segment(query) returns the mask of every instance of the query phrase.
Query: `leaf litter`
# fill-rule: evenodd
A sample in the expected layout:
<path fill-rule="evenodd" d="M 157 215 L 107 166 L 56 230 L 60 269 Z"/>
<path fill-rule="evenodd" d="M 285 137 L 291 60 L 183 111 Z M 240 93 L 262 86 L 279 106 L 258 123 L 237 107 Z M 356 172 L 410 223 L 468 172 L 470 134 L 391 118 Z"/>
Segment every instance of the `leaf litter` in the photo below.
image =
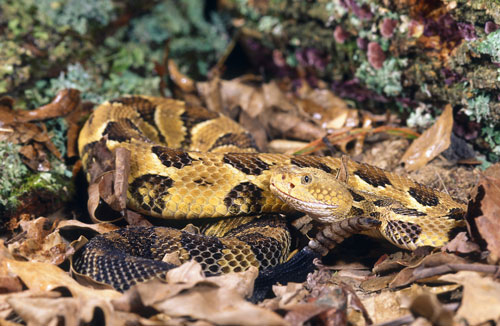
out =
<path fill-rule="evenodd" d="M 285 152 L 313 153 L 323 150 L 350 153 L 355 158 L 406 175 L 420 178 L 421 171 L 430 170 L 423 182 L 445 190 L 458 189 L 463 200 L 467 200 L 468 190 L 475 186 L 467 218 L 468 228 L 441 250 L 422 250 L 410 253 L 361 237 L 349 239 L 332 253 L 305 282 L 273 286 L 275 297 L 256 304 L 249 302 L 257 272 L 254 268 L 241 273 L 208 278 L 202 275 L 200 264 L 189 262 L 169 272 L 167 282 L 156 280 L 136 285 L 123 294 L 94 285 L 82 284 L 70 276 L 68 258 L 86 241 L 83 237 L 112 230 L 118 227 L 94 215 L 103 202 L 118 213 L 116 221 L 124 219 L 130 224 L 146 223 L 140 215 L 127 211 L 124 200 L 128 153 L 109 153 L 109 165 L 91 171 L 91 188 L 89 192 L 89 210 L 95 224 L 75 220 L 71 214 L 62 212 L 56 220 L 39 217 L 13 223 L 14 234 L 0 246 L 0 322 L 15 325 L 20 320 L 29 325 L 104 323 L 108 325 L 131 323 L 139 325 L 359 325 L 387 323 L 452 325 L 463 319 L 472 325 L 499 321 L 500 306 L 497 263 L 500 252 L 500 234 L 494 230 L 498 224 L 500 189 L 498 164 L 479 174 L 464 166 L 456 168 L 441 156 L 451 145 L 451 106 L 446 106 L 441 117 L 422 135 L 400 125 L 397 117 L 388 114 L 377 116 L 349 105 L 325 87 L 313 89 L 306 87 L 294 88 L 288 80 L 276 80 L 264 83 L 254 76 L 244 76 L 231 80 L 222 80 L 216 75 L 206 82 L 195 82 L 187 79 L 169 62 L 169 73 L 174 74 L 173 82 L 179 83 L 180 97 L 234 117 L 255 135 L 259 146 Z M 13 109 L 13 101 L 5 98 L 0 102 L 1 137 L 25 145 L 25 163 L 34 167 L 41 154 L 54 149 L 41 126 L 27 121 L 66 117 L 76 126 L 66 147 L 74 149 L 79 118 L 87 114 L 73 91 L 60 92 L 53 102 L 30 113 L 17 114 Z M 271 146 L 267 139 L 280 139 L 281 146 Z M 406 170 L 398 164 L 401 159 L 406 162 Z M 407 142 L 416 139 L 410 149 Z"/>

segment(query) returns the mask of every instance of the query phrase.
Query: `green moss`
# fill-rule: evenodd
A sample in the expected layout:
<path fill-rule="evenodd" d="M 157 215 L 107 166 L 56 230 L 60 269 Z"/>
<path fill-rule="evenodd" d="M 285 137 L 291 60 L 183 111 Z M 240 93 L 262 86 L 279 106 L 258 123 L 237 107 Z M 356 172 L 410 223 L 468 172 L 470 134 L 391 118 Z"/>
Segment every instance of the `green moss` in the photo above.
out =
<path fill-rule="evenodd" d="M 45 125 L 46 124 L 51 140 L 57 148 L 63 157 L 66 155 L 66 135 L 68 127 L 66 120 L 63 118 L 57 118 L 46 121 Z"/>
<path fill-rule="evenodd" d="M 481 131 L 483 136 L 486 142 L 490 145 L 491 151 L 488 155 L 488 160 L 492 162 L 498 162 L 500 159 L 500 127 L 491 125 L 484 127 Z"/>
<path fill-rule="evenodd" d="M 492 162 L 497 162 L 500 158 L 500 128 L 494 121 L 491 116 L 490 96 L 484 93 L 480 93 L 467 101 L 464 111 L 472 120 L 482 123 L 483 127 L 481 130 L 481 135 L 488 144 L 491 150 L 487 155 L 487 159 Z"/>
<path fill-rule="evenodd" d="M 500 30 L 498 30 L 492 33 L 491 33 L 481 42 L 479 44 L 476 48 L 477 51 L 482 54 L 486 54 L 491 56 L 494 62 L 500 63 Z"/>
<path fill-rule="evenodd" d="M 360 79 L 370 89 L 374 90 L 380 94 L 384 94 L 388 96 L 396 96 L 400 94 L 402 90 L 401 79 L 402 74 L 401 69 L 405 67 L 408 61 L 394 58 L 390 58 L 385 60 L 381 69 L 375 69 L 366 61 L 360 65 L 356 72 L 356 77 Z"/>
<path fill-rule="evenodd" d="M 98 27 L 107 25 L 114 16 L 114 6 L 112 0 L 87 0 L 83 1 L 79 0 L 38 0 L 34 2 L 37 11 L 38 17 L 40 21 L 50 26 L 54 26 L 60 31 L 68 29 L 73 30 L 82 35 L 86 34 L 89 30 L 89 26 Z"/>
<path fill-rule="evenodd" d="M 195 77 L 206 75 L 209 66 L 214 63 L 226 47 L 229 41 L 229 37 L 225 29 L 225 18 L 213 12 L 207 20 L 204 14 L 205 2 L 200 0 L 182 0 L 180 1 L 169 1 L 161 2 L 152 9 L 150 14 L 131 20 L 131 26 L 130 39 L 134 46 L 141 45 L 140 50 L 146 52 L 146 61 L 153 62 L 148 58 L 152 57 L 157 61 L 161 62 L 163 56 L 165 40 L 170 39 L 170 54 L 176 61 L 182 71 Z M 203 64 L 193 64 L 202 62 Z"/>
<path fill-rule="evenodd" d="M 18 85 L 28 80 L 30 75 L 28 70 L 25 68 L 20 68 L 23 58 L 29 55 L 28 51 L 12 41 L 6 40 L 0 40 L 0 93 L 6 92 L 10 87 Z"/>
<path fill-rule="evenodd" d="M 97 103 L 101 102 L 105 99 L 99 94 L 102 90 L 100 87 L 100 83 L 96 83 L 96 77 L 87 72 L 80 63 L 68 65 L 67 70 L 60 73 L 60 74 L 57 78 L 53 78 L 47 81 L 43 80 L 38 81 L 35 85 L 35 87 L 30 89 L 25 92 L 26 99 L 30 102 L 30 106 L 35 107 L 43 105 L 49 102 L 53 98 L 54 98 L 58 91 L 64 88 L 71 88 L 78 89 L 82 95 L 82 99 Z"/>
<path fill-rule="evenodd" d="M 18 153 L 21 146 L 6 142 L 0 142 L 0 212 L 10 211 L 15 209 L 19 203 L 19 198 L 23 195 L 34 192 L 42 191 L 46 193 L 52 193 L 52 197 L 58 200 L 63 201 L 68 200 L 73 192 L 73 186 L 71 182 L 72 172 L 68 170 L 66 165 L 49 153 L 49 158 L 52 169 L 48 172 L 31 172 L 23 163 Z"/>
<path fill-rule="evenodd" d="M 19 153 L 20 146 L 7 142 L 0 142 L 0 205 L 8 209 L 14 208 L 17 204 L 17 197 L 13 192 L 14 190 L 19 188 L 23 183 L 24 178 L 28 175 L 28 170 L 22 161 L 18 153 Z"/>
<path fill-rule="evenodd" d="M 485 94 L 480 94 L 472 98 L 467 101 L 467 106 L 464 111 L 464 112 L 474 120 L 478 122 L 484 121 L 489 119 L 490 115 L 490 105 L 489 107 L 490 97 Z"/>
<path fill-rule="evenodd" d="M 96 103 L 118 96 L 129 94 L 159 95 L 160 77 L 156 75 L 155 63 L 161 63 L 165 54 L 165 42 L 170 38 L 170 58 L 174 59 L 183 73 L 187 73 L 197 79 L 205 75 L 224 51 L 229 39 L 224 28 L 225 22 L 221 15 L 213 14 L 207 19 L 204 14 L 204 2 L 200 0 L 182 0 L 175 2 L 167 1 L 159 2 L 143 15 L 132 19 L 127 25 L 119 29 L 111 36 L 106 38 L 101 46 L 95 48 L 92 55 L 86 59 L 84 64 L 78 62 L 77 58 L 62 71 L 57 78 L 37 80 L 34 86 L 24 93 L 29 107 L 37 107 L 50 101 L 61 88 L 75 88 L 81 91 L 82 99 Z"/>

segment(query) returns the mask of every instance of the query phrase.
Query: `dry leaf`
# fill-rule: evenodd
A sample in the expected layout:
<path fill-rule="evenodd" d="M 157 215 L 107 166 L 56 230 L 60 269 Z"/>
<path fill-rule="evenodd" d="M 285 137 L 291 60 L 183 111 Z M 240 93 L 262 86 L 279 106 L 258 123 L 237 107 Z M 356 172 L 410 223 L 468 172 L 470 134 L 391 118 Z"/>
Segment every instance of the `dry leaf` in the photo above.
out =
<path fill-rule="evenodd" d="M 113 210 L 117 212 L 114 216 L 110 217 L 108 213 L 105 217 L 107 223 L 121 219 L 126 214 L 126 195 L 128 184 L 128 177 L 130 169 L 130 151 L 119 146 L 116 150 L 111 153 L 107 149 L 101 149 L 107 158 L 103 164 L 93 163 L 89 168 L 89 172 L 91 181 L 88 189 L 89 199 L 87 205 L 92 220 L 98 222 L 102 222 L 101 217 L 95 215 L 101 204 L 101 199 Z M 100 146 L 96 146 L 96 151 L 101 151 Z"/>
<path fill-rule="evenodd" d="M 186 75 L 181 73 L 178 68 L 177 64 L 172 59 L 168 60 L 168 66 L 169 78 L 171 78 L 174 83 L 184 92 L 189 93 L 194 91 L 195 89 L 195 84 L 193 80 Z"/>
<path fill-rule="evenodd" d="M 101 299 L 87 300 L 80 298 L 58 298 L 54 299 L 42 298 L 12 298 L 7 299 L 7 302 L 13 309 L 27 324 L 32 326 L 59 325 L 62 319 L 64 325 L 71 326 L 76 326 L 84 324 L 90 324 L 95 319 L 104 318 L 103 322 L 107 325 L 119 325 L 126 321 L 115 318 L 112 318 L 111 312 L 112 308 L 110 304 Z"/>
<path fill-rule="evenodd" d="M 494 322 L 500 320 L 500 283 L 488 277 L 482 277 L 478 272 L 462 271 L 455 274 L 442 275 L 439 279 L 443 281 L 457 283 L 463 285 L 463 298 L 459 309 L 456 314 L 457 319 L 462 318 L 466 320 L 469 325 L 476 325 L 490 321 Z"/>
<path fill-rule="evenodd" d="M 192 318 L 205 320 L 221 325 L 286 325 L 285 321 L 276 313 L 254 305 L 244 299 L 244 295 L 250 293 L 257 274 L 257 269 L 250 269 L 244 272 L 208 278 L 202 275 L 201 266 L 195 262 L 190 262 L 168 272 L 167 278 L 170 283 L 166 283 L 156 280 L 135 285 L 121 298 L 112 302 L 116 309 L 128 311 L 145 307 L 151 307 L 170 316 L 188 316 Z"/>
<path fill-rule="evenodd" d="M 0 294 L 15 292 L 21 291 L 23 287 L 18 277 L 9 272 L 5 264 L 0 264 Z M 0 260 L 7 259 L 13 259 L 12 255 L 4 245 L 2 240 L 0 240 Z M 1 300 L 0 302 L 0 308 L 1 306 Z M 1 307 L 0 310 L 1 312 Z"/>
<path fill-rule="evenodd" d="M 492 260 L 497 261 L 500 257 L 500 235 L 498 231 L 498 225 L 500 225 L 500 173 L 494 173 L 496 174 L 489 173 L 491 176 L 481 176 L 478 186 L 479 192 L 484 193 L 484 197 L 480 201 L 482 215 L 474 219 L 481 237 L 487 242 L 487 248 L 490 252 Z"/>
<path fill-rule="evenodd" d="M 452 252 L 464 254 L 475 252 L 480 252 L 479 245 L 469 240 L 468 236 L 466 232 L 459 232 L 452 241 L 448 242 L 445 246 L 440 249 L 443 251 Z"/>
<path fill-rule="evenodd" d="M 74 229 L 79 230 L 84 229 L 88 229 L 99 234 L 101 234 L 113 231 L 119 229 L 119 227 L 113 224 L 109 223 L 98 223 L 88 224 L 81 222 L 77 220 L 65 220 L 58 223 L 58 229 L 65 230 L 69 230 Z"/>
<path fill-rule="evenodd" d="M 21 300 L 29 298 L 44 298 L 45 300 L 55 298 L 61 297 L 61 293 L 57 292 L 47 292 L 39 291 L 25 290 L 25 291 L 6 294 L 0 294 L 0 325 L 3 326 L 2 322 L 3 322 L 2 318 L 6 318 L 12 315 L 13 310 L 7 300 L 14 299 L 12 298 Z"/>
<path fill-rule="evenodd" d="M 53 231 L 53 227 L 47 218 L 41 217 L 37 219 L 28 221 L 21 221 L 20 224 L 23 231 L 22 236 L 9 244 L 8 247 L 11 252 L 33 261 L 45 262 L 49 262 L 53 264 L 61 264 L 67 257 L 73 253 L 73 250 L 68 243 L 63 240 L 57 229 Z"/>
<path fill-rule="evenodd" d="M 308 101 L 302 105 L 303 110 L 311 115 L 314 119 L 318 119 L 323 128 L 339 129 L 345 126 L 351 127 L 355 127 L 359 124 L 358 111 L 354 109 L 350 109 L 345 101 L 338 97 L 331 91 L 327 89 L 312 89 L 301 97 Z M 316 105 L 307 104 L 311 102 Z"/>
<path fill-rule="evenodd" d="M 447 264 L 463 264 L 468 263 L 466 259 L 450 254 L 440 252 L 426 256 L 422 260 L 416 264 L 412 266 L 407 267 L 400 271 L 398 274 L 390 284 L 390 288 L 394 288 L 406 285 L 413 282 L 418 279 L 412 274 L 416 269 L 434 267 Z"/>
<path fill-rule="evenodd" d="M 441 116 L 437 120 L 434 125 L 428 129 L 417 139 L 410 146 L 402 157 L 401 162 L 405 163 L 405 168 L 409 171 L 413 171 L 422 167 L 449 147 L 451 142 L 451 135 L 453 124 L 453 111 L 451 105 L 447 104 Z"/>
<path fill-rule="evenodd" d="M 397 292 L 387 291 L 380 292 L 380 294 L 361 299 L 363 304 L 372 318 L 375 324 L 382 323 L 390 320 L 395 319 L 408 314 L 408 310 L 401 306 L 400 296 Z"/>
<path fill-rule="evenodd" d="M 61 89 L 57 94 L 55 98 L 48 104 L 38 108 L 34 110 L 24 111 L 17 111 L 18 115 L 17 117 L 18 121 L 25 122 L 33 121 L 38 120 L 42 120 L 64 116 L 77 109 L 80 104 L 80 92 L 75 89 Z"/>
<path fill-rule="evenodd" d="M 437 298 L 435 294 L 428 293 L 424 293 L 417 296 L 411 303 L 409 308 L 413 315 L 417 317 L 423 317 L 428 320 L 434 325 L 441 326 L 450 326 L 454 325 L 453 318 L 453 312 L 444 308 Z"/>
<path fill-rule="evenodd" d="M 283 139 L 276 139 L 269 142 L 267 149 L 271 152 L 275 153 L 292 154 L 303 148 L 307 146 L 308 142 L 299 141 L 295 141 Z"/>
<path fill-rule="evenodd" d="M 114 290 L 98 290 L 85 287 L 79 284 L 68 275 L 69 274 L 56 266 L 48 263 L 34 262 L 25 262 L 9 259 L 4 259 L 1 263 L 5 265 L 10 272 L 18 276 L 29 289 L 37 291 L 50 291 L 60 287 L 64 287 L 68 289 L 72 296 L 76 298 L 80 297 L 85 298 L 93 298 L 97 297 L 103 299 L 105 298 L 110 299 L 121 297 L 120 293 Z"/>

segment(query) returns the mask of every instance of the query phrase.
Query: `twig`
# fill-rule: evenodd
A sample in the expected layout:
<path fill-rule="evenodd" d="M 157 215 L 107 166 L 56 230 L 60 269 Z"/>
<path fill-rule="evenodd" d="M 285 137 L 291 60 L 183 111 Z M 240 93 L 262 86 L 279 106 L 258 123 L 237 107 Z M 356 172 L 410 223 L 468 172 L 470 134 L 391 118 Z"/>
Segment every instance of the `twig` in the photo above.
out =
<path fill-rule="evenodd" d="M 222 55 L 218 60 L 214 67 L 211 68 L 209 73 L 208 74 L 209 78 L 213 78 L 215 76 L 220 76 L 222 71 L 222 69 L 227 59 L 232 52 L 239 38 L 241 33 L 239 29 L 232 38 L 230 42 L 225 49 L 223 54 Z"/>
<path fill-rule="evenodd" d="M 371 326 L 398 326 L 412 323 L 415 319 L 413 315 L 410 314 L 397 318 L 390 321 L 385 322 L 373 325 Z"/>
<path fill-rule="evenodd" d="M 337 131 L 328 135 L 327 138 L 330 142 L 329 144 L 325 144 L 324 139 L 325 137 L 318 139 L 311 142 L 304 148 L 294 153 L 296 155 L 302 155 L 309 154 L 313 152 L 317 151 L 329 146 L 341 143 L 348 142 L 361 137 L 365 136 L 367 134 L 373 134 L 383 132 L 390 134 L 402 135 L 408 138 L 415 138 L 419 136 L 419 134 L 410 129 L 406 128 L 402 128 L 389 126 L 381 126 L 376 128 L 357 128 L 351 129 L 345 128 Z"/>
<path fill-rule="evenodd" d="M 500 267 L 495 265 L 477 264 L 446 264 L 439 266 L 428 268 L 417 269 L 413 271 L 413 276 L 417 279 L 421 279 L 443 274 L 450 272 L 467 271 L 472 271 L 485 273 L 498 275 L 500 274 Z"/>
<path fill-rule="evenodd" d="M 446 186 L 444 182 L 439 173 L 438 174 L 435 168 L 434 171 L 443 187 L 444 191 L 445 192 L 449 195 L 450 195 Z"/>

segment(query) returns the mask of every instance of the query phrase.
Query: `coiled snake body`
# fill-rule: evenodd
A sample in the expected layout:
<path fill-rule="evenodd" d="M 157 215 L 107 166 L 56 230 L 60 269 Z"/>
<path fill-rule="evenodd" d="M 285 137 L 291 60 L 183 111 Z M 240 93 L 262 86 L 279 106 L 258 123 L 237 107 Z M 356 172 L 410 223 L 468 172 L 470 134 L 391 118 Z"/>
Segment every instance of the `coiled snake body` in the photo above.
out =
<path fill-rule="evenodd" d="M 325 223 L 357 216 L 364 216 L 379 220 L 380 224 L 375 232 L 399 247 L 412 250 L 419 246 L 443 246 L 455 229 L 463 226 L 464 205 L 457 202 L 448 195 L 369 165 L 348 161 L 343 164 L 339 158 L 258 153 L 250 135 L 240 126 L 225 116 L 177 100 L 142 96 L 131 96 L 117 99 L 100 105 L 87 121 L 79 136 L 79 151 L 89 179 L 96 179 L 91 171 L 109 171 L 114 168 L 109 159 L 102 155 L 103 149 L 112 155 L 120 147 L 131 152 L 127 205 L 131 209 L 150 216 L 168 219 L 213 219 L 198 233 L 164 227 L 130 227 L 93 238 L 75 261 L 75 270 L 123 291 L 137 282 L 163 275 L 178 262 L 194 259 L 200 262 L 205 272 L 210 275 L 244 270 L 253 265 L 263 270 L 270 270 L 286 262 L 289 257 L 290 235 L 284 219 L 276 213 L 288 213 L 298 209 Z M 342 179 L 337 178 L 342 171 L 348 176 Z M 175 259 L 161 260 L 175 254 Z"/>

